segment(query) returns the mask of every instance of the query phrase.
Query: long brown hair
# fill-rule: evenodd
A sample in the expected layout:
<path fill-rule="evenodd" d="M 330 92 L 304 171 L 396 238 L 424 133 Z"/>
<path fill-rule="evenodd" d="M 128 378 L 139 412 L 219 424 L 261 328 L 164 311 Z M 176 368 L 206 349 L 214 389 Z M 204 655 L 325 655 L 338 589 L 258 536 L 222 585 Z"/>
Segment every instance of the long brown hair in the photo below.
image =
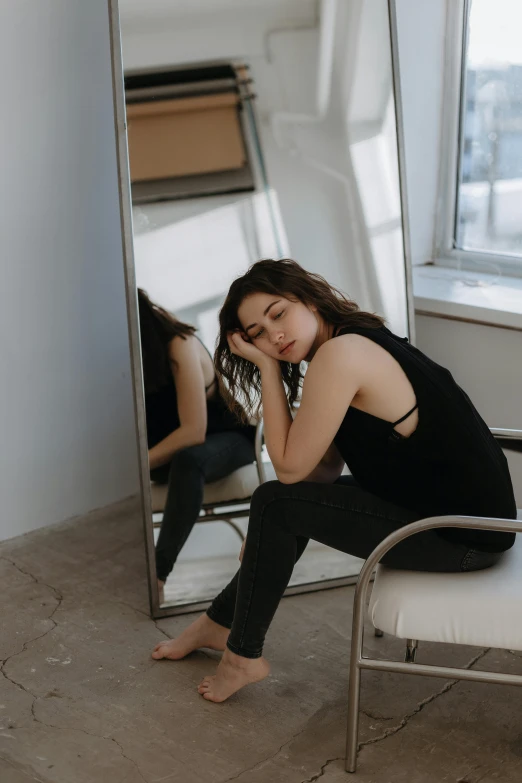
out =
<path fill-rule="evenodd" d="M 173 338 L 178 336 L 185 339 L 195 333 L 195 327 L 180 321 L 163 308 L 151 301 L 146 292 L 138 287 L 138 298 L 141 347 L 145 393 L 151 393 L 157 391 L 173 381 L 168 352 L 168 345 Z"/>
<path fill-rule="evenodd" d="M 302 301 L 306 306 L 314 305 L 319 313 L 327 323 L 339 327 L 380 328 L 385 320 L 378 315 L 360 310 L 358 305 L 329 283 L 319 274 L 308 272 L 292 259 L 275 260 L 267 259 L 256 262 L 244 275 L 233 282 L 219 314 L 220 331 L 214 358 L 216 369 L 220 378 L 221 392 L 229 407 L 240 417 L 258 417 L 261 400 L 261 382 L 259 370 L 255 364 L 230 352 L 226 334 L 242 327 L 238 317 L 238 310 L 241 303 L 248 296 L 257 293 L 264 293 L 282 296 L 292 301 Z M 280 361 L 281 368 L 290 407 L 296 401 L 303 378 L 301 365 Z M 242 404 L 239 403 L 238 397 L 242 398 Z"/>

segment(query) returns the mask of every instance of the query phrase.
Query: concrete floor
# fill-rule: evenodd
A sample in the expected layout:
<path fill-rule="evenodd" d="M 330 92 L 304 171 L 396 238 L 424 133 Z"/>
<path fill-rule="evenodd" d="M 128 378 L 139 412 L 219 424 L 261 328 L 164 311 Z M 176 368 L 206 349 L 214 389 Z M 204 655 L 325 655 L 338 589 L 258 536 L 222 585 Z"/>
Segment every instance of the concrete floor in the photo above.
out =
<path fill-rule="evenodd" d="M 2 611 L 0 702 L 0 783 L 157 783 L 168 780 L 183 783 L 310 783 L 319 779 L 324 783 L 403 783 L 469 783 L 518 782 L 522 779 L 522 714 L 517 688 L 374 673 L 363 676 L 361 749 L 358 774 L 349 775 L 343 771 L 348 658 L 353 587 L 283 599 L 267 641 L 266 654 L 272 665 L 272 676 L 219 706 L 204 701 L 195 689 L 202 676 L 215 668 L 218 654 L 199 652 L 182 662 L 153 662 L 148 653 L 159 640 L 174 635 L 192 619 L 190 615 L 154 622 L 149 618 L 143 549 L 136 504 L 128 502 L 110 510 L 5 542 L 0 551 Z M 420 644 L 419 661 L 478 666 L 522 674 L 522 654 Z M 388 637 L 376 639 L 369 635 L 369 648 L 401 657 L 403 644 Z"/>

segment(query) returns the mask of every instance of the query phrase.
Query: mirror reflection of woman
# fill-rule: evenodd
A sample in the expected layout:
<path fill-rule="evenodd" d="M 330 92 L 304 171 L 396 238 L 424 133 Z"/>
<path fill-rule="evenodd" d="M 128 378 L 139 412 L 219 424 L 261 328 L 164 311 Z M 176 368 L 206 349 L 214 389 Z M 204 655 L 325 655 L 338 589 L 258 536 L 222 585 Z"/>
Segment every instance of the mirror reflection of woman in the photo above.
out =
<path fill-rule="evenodd" d="M 254 428 L 240 422 L 228 409 L 219 392 L 215 369 L 211 356 L 195 334 L 195 328 L 180 321 L 150 300 L 143 290 L 138 289 L 141 344 L 144 379 L 150 474 L 153 481 L 168 484 L 168 492 L 159 536 L 156 546 L 156 569 L 161 603 L 165 583 L 199 515 L 203 500 L 204 484 L 223 478 L 239 468 L 254 461 Z"/>
<path fill-rule="evenodd" d="M 199 646 L 225 650 L 215 676 L 205 677 L 198 689 L 205 699 L 221 702 L 245 685 L 264 679 L 270 668 L 262 654 L 265 636 L 293 570 L 310 538 L 364 559 L 393 531 L 417 519 L 446 514 L 516 518 L 516 507 L 506 458 L 469 399 L 448 372 L 402 338 L 391 333 L 377 315 L 363 312 L 318 276 L 307 272 L 291 260 L 259 262 L 232 285 L 220 315 L 221 332 L 215 365 L 228 381 L 232 397 L 245 388 L 254 402 L 261 397 L 267 449 L 279 480 L 262 484 L 252 497 L 248 530 L 240 571 L 210 606 L 178 639 L 158 645 L 152 657 L 180 658 Z M 383 557 L 383 563 L 395 568 L 439 572 L 473 571 L 493 566 L 514 543 L 515 533 L 449 528 L 422 532 L 399 543 Z M 298 396 L 301 361 L 309 362 L 295 420 L 289 408 Z M 346 462 L 352 475 L 340 475 Z"/>

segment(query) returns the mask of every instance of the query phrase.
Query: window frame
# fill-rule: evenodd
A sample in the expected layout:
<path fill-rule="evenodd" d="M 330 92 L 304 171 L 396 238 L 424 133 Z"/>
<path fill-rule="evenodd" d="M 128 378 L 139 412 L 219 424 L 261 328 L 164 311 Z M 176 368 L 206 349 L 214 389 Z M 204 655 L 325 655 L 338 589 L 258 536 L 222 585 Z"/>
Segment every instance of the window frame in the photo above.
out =
<path fill-rule="evenodd" d="M 465 109 L 466 71 L 466 56 L 469 28 L 468 21 L 472 0 L 448 0 L 446 6 L 445 57 L 441 127 L 440 162 L 437 207 L 435 226 L 433 263 L 440 266 L 514 277 L 522 277 L 522 257 L 513 256 L 489 251 L 465 250 L 455 247 L 456 224 L 459 204 L 458 184 L 462 147 L 462 133 Z"/>

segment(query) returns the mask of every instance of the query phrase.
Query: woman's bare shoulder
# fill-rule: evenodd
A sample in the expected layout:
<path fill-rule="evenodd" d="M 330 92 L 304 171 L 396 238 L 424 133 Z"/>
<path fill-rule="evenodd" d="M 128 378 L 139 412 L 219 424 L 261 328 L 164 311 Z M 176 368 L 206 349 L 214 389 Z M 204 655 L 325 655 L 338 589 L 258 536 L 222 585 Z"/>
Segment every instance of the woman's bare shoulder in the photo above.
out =
<path fill-rule="evenodd" d="M 358 334 L 346 334 L 327 341 L 319 348 L 310 365 L 318 372 L 341 377 L 348 375 L 357 377 L 363 382 L 369 371 L 377 366 L 385 359 L 386 351 L 370 339 Z"/>
<path fill-rule="evenodd" d="M 176 361 L 181 361 L 185 358 L 192 355 L 197 355 L 199 342 L 194 335 L 188 335 L 186 336 L 175 336 L 168 342 L 168 353 L 170 358 Z"/>
<path fill-rule="evenodd" d="M 349 361 L 358 361 L 363 357 L 368 346 L 374 344 L 369 339 L 357 334 L 350 333 L 336 337 L 325 342 L 318 350 L 313 360 L 320 358 L 321 361 L 338 361 L 340 355 L 345 359 Z"/>

